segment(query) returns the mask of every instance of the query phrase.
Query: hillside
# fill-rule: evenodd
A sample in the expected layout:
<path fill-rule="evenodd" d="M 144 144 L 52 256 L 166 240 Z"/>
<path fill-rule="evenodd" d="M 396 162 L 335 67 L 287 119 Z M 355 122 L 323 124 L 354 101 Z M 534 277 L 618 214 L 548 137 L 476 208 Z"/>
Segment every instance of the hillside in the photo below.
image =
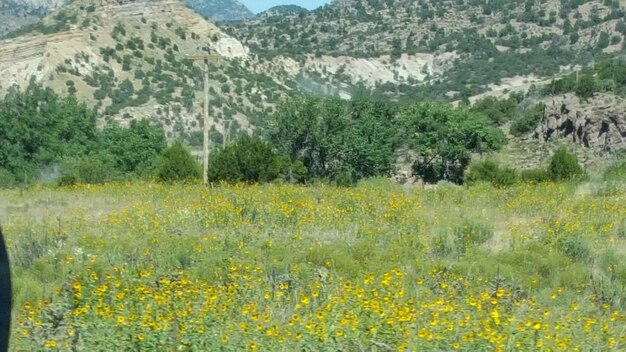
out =
<path fill-rule="evenodd" d="M 412 99 L 419 97 L 438 99 L 460 99 L 503 87 L 511 89 L 529 87 L 523 79 L 538 80 L 571 70 L 574 65 L 584 65 L 601 57 L 623 50 L 626 27 L 623 22 L 626 1 L 606 1 L 554 0 L 541 2 L 477 1 L 341 0 L 308 13 L 265 16 L 239 23 L 223 25 L 224 30 L 261 55 L 270 58 L 287 55 L 300 62 L 302 71 L 312 77 L 329 78 L 372 90 L 391 97 Z"/>
<path fill-rule="evenodd" d="M 366 95 L 404 102 L 426 99 L 460 103 L 477 101 L 488 96 L 503 97 L 515 92 L 528 92 L 592 63 L 624 54 L 624 42 L 626 1 L 589 1 L 571 0 L 515 3 L 503 1 L 465 1 L 351 0 L 337 1 L 313 11 L 306 11 L 294 6 L 279 6 L 255 17 L 236 22 L 212 24 L 188 6 L 224 11 L 231 6 L 243 17 L 250 15 L 236 2 L 130 1 L 105 1 L 76 0 L 49 14 L 42 20 L 13 33 L 0 44 L 0 78 L 3 90 L 14 84 L 24 87 L 32 79 L 63 94 L 73 94 L 96 108 L 102 117 L 100 124 L 115 120 L 126 126 L 131 119 L 150 117 L 164 126 L 170 139 L 184 137 L 193 145 L 201 143 L 202 64 L 186 57 L 215 52 L 222 58 L 211 64 L 211 116 L 218 119 L 213 124 L 212 140 L 217 143 L 234 138 L 240 132 L 249 132 L 261 126 L 282 100 L 300 93 L 346 99 Z M 516 116 L 551 93 L 545 91 L 542 97 L 530 96 L 521 103 Z"/>
<path fill-rule="evenodd" d="M 210 66 L 212 80 L 210 114 L 224 122 L 214 126 L 213 138 L 217 143 L 225 136 L 235 136 L 240 130 L 249 131 L 259 118 L 272 111 L 275 102 L 291 88 L 282 80 L 279 69 L 268 63 L 260 63 L 249 55 L 249 49 L 178 1 L 127 1 L 122 4 L 112 4 L 97 6 L 91 2 L 77 0 L 48 16 L 36 25 L 37 31 L 0 42 L 0 78 L 5 89 L 14 83 L 24 88 L 31 78 L 64 94 L 75 94 L 78 98 L 95 106 L 104 118 L 101 122 L 116 120 L 127 126 L 129 119 L 149 117 L 163 124 L 170 138 L 185 137 L 193 144 L 201 143 L 200 127 L 202 104 L 202 65 L 193 62 L 186 56 L 210 53 L 217 53 L 222 58 Z"/>

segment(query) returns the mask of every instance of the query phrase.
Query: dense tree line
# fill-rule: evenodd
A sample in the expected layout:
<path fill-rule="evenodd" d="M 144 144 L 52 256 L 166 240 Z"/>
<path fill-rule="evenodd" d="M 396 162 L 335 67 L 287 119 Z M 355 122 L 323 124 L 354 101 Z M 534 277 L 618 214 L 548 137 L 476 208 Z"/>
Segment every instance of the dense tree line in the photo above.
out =
<path fill-rule="evenodd" d="M 338 185 L 350 185 L 362 178 L 391 175 L 400 148 L 412 149 L 418 155 L 414 165 L 414 173 L 430 183 L 445 180 L 459 183 L 463 182 L 463 173 L 470 160 L 471 153 L 482 153 L 499 149 L 504 144 L 504 136 L 496 124 L 483 113 L 463 108 L 455 109 L 444 103 L 423 102 L 404 105 L 368 98 L 358 98 L 348 101 L 333 98 L 295 97 L 278 107 L 277 111 L 270 117 L 265 130 L 265 141 L 255 138 L 245 138 L 212 155 L 210 166 L 210 180 L 234 182 L 264 182 L 279 178 L 289 181 L 306 182 L 321 179 L 328 180 Z"/>

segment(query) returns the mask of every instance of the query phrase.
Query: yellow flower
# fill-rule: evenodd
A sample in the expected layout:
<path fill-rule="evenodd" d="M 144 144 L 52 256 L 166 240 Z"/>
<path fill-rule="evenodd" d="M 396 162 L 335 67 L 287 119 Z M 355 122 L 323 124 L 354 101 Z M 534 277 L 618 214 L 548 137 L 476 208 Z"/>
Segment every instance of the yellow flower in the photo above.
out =
<path fill-rule="evenodd" d="M 340 337 L 344 336 L 344 331 L 340 329 L 339 328 L 336 332 L 336 336 Z"/>
<path fill-rule="evenodd" d="M 137 336 L 137 339 L 141 341 L 143 341 L 145 339 L 145 335 L 143 333 L 139 333 Z"/>
<path fill-rule="evenodd" d="M 259 345 L 255 342 L 251 342 L 249 346 L 250 350 L 257 350 L 258 346 Z"/>
<path fill-rule="evenodd" d="M 54 348 L 58 345 L 57 344 L 56 340 L 49 340 L 44 343 L 44 347 L 49 348 Z"/>

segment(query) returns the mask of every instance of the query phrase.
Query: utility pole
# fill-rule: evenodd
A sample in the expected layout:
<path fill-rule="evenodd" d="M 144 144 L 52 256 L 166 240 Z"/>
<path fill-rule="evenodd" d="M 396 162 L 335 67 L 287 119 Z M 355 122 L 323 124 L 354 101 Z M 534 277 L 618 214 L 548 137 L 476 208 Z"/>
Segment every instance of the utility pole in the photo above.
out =
<path fill-rule="evenodd" d="M 204 184 L 208 184 L 208 171 L 209 139 L 209 126 L 210 122 L 209 113 L 209 60 L 215 61 L 221 58 L 221 55 L 209 54 L 203 55 L 187 55 L 186 58 L 196 61 L 204 61 L 204 98 L 203 121 L 204 119 L 203 128 L 203 180 Z"/>

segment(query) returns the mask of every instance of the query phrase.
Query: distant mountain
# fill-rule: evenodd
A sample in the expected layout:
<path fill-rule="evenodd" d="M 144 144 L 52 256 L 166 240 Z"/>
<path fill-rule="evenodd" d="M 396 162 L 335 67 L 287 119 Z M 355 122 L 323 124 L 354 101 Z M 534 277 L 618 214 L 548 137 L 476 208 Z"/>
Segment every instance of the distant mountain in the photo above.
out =
<path fill-rule="evenodd" d="M 280 6 L 275 6 L 267 10 L 257 14 L 257 17 L 272 15 L 291 14 L 305 14 L 309 12 L 307 9 L 297 5 L 278 5 Z"/>
<path fill-rule="evenodd" d="M 208 19 L 216 21 L 236 21 L 246 19 L 254 16 L 254 14 L 243 4 L 236 0 L 185 0 L 185 3 L 188 5 L 201 15 Z"/>

